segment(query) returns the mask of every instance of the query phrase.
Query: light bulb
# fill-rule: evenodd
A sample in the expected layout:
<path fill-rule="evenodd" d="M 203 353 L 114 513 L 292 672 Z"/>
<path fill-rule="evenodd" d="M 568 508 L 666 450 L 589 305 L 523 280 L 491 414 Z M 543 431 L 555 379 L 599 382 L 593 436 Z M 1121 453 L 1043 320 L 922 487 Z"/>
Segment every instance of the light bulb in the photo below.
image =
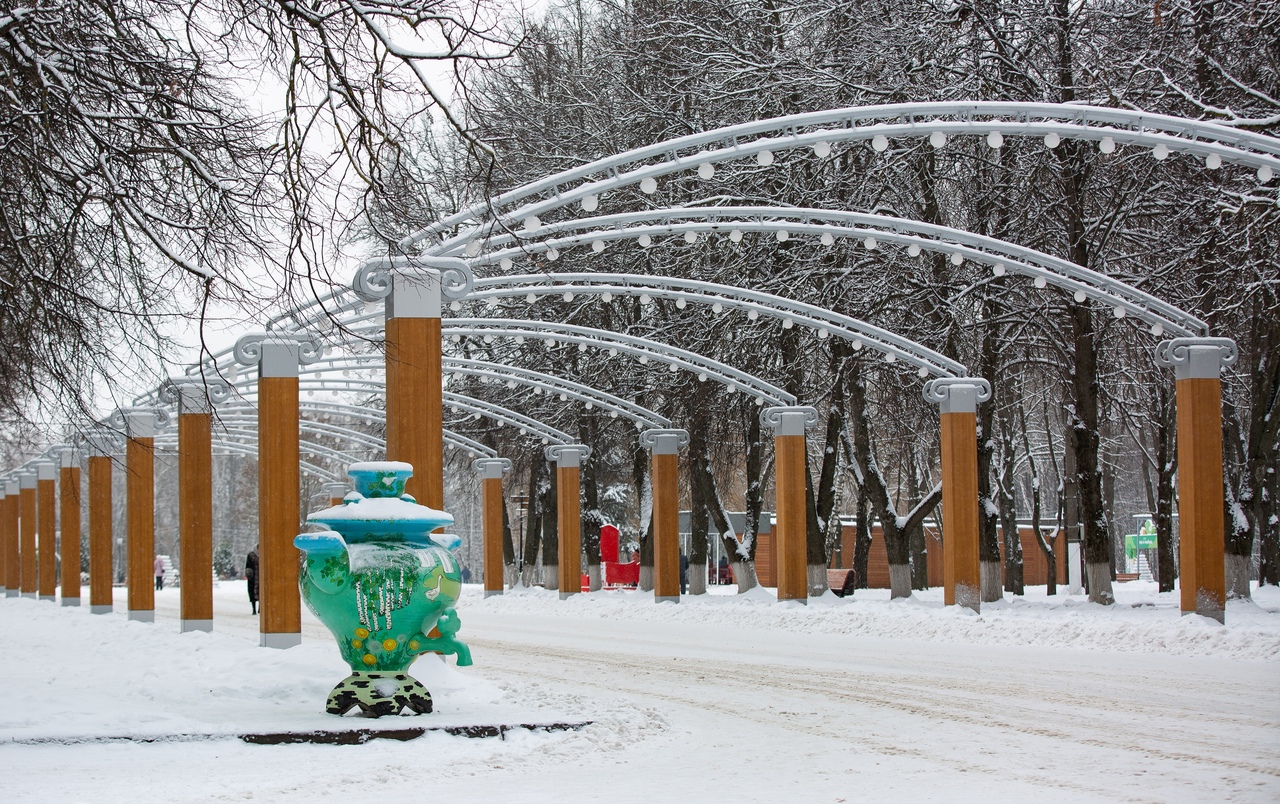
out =
<path fill-rule="evenodd" d="M 592 249 L 596 254 L 600 253 L 604 251 L 606 246 L 605 242 L 602 240 L 595 240 L 592 244 Z"/>
<path fill-rule="evenodd" d="M 1114 317 L 1117 319 L 1124 319 L 1126 315 L 1126 311 L 1123 307 L 1117 306 L 1114 309 Z"/>
<path fill-rule="evenodd" d="M 1074 300 L 1078 303 L 1083 303 L 1087 300 L 1087 296 L 1084 291 L 1077 290 L 1073 295 Z"/>
<path fill-rule="evenodd" d="M 1273 177 L 1273 171 L 1271 167 L 1267 165 L 1263 165 L 1258 168 L 1256 173 L 1258 181 L 1265 184 L 1269 182 Z"/>
<path fill-rule="evenodd" d="M 737 243 L 741 242 L 743 238 L 743 234 L 739 229 L 735 229 L 730 231 L 729 238 L 732 242 Z"/>
<path fill-rule="evenodd" d="M 1039 289 L 1043 289 L 1047 287 L 1047 279 L 1042 276 L 1036 276 L 1033 282 L 1034 286 Z"/>
<path fill-rule="evenodd" d="M 887 149 L 889 144 L 886 136 L 882 134 L 876 134 L 873 138 L 871 143 L 873 148 L 876 152 L 883 152 Z"/>
<path fill-rule="evenodd" d="M 863 243 L 865 248 L 869 250 L 873 251 L 877 249 L 877 242 L 874 237 L 869 236 L 864 239 Z"/>
<path fill-rule="evenodd" d="M 719 302 L 717 302 L 712 305 L 712 309 L 713 313 L 720 314 L 723 310 L 723 305 Z"/>
<path fill-rule="evenodd" d="M 611 302 L 613 298 L 612 294 L 608 292 L 604 292 L 601 297 L 602 301 L 606 303 L 606 304 Z"/>
<path fill-rule="evenodd" d="M 638 244 L 642 247 L 646 248 L 650 246 L 652 242 L 650 235 L 646 234 L 641 234 L 637 239 Z"/>
<path fill-rule="evenodd" d="M 955 252 L 951 254 L 950 260 L 953 265 L 958 266 L 963 263 L 963 255 L 959 252 Z"/>
<path fill-rule="evenodd" d="M 786 242 L 789 238 L 789 232 L 786 230 L 778 230 L 775 235 L 777 242 Z"/>
<path fill-rule="evenodd" d="M 640 190 L 646 194 L 653 194 L 657 189 L 657 181 L 652 177 L 645 177 L 640 183 Z"/>
<path fill-rule="evenodd" d="M 829 143 L 825 141 L 818 141 L 813 147 L 815 155 L 819 158 L 825 158 L 831 154 L 831 147 Z"/>
<path fill-rule="evenodd" d="M 1162 161 L 1168 157 L 1170 152 L 1167 146 L 1162 143 L 1156 145 L 1152 150 L 1152 155 L 1155 160 Z"/>
<path fill-rule="evenodd" d="M 947 135 L 943 132 L 939 131 L 935 131 L 930 134 L 929 139 L 930 144 L 936 149 L 942 148 L 947 143 Z"/>
<path fill-rule="evenodd" d="M 500 269 L 504 271 L 509 271 L 513 266 L 512 260 L 508 257 L 504 257 L 500 259 L 499 264 Z"/>
<path fill-rule="evenodd" d="M 1221 167 L 1222 161 L 1221 157 L 1217 154 L 1209 154 L 1205 159 L 1205 163 L 1207 168 L 1215 170 Z"/>
<path fill-rule="evenodd" d="M 587 212 L 593 212 L 599 207 L 599 196 L 592 194 L 584 197 L 581 202 L 582 209 Z"/>
<path fill-rule="evenodd" d="M 907 250 L 908 255 L 912 257 L 918 257 L 921 253 L 921 247 L 917 244 L 911 244 Z"/>
<path fill-rule="evenodd" d="M 993 149 L 1000 149 L 1004 143 L 1004 138 L 1001 132 L 997 131 L 992 131 L 987 136 L 986 141 L 989 147 Z"/>
<path fill-rule="evenodd" d="M 535 231 L 540 227 L 541 223 L 539 219 L 536 215 L 530 215 L 524 219 L 523 225 L 525 230 L 529 232 Z"/>
<path fill-rule="evenodd" d="M 546 252 L 546 256 L 548 260 L 554 262 L 560 257 L 560 253 L 557 249 L 553 248 L 549 248 Z"/>
<path fill-rule="evenodd" d="M 1105 136 L 1099 141 L 1098 146 L 1099 151 L 1104 154 L 1111 154 L 1115 152 L 1116 146 L 1114 139 L 1109 136 Z"/>
<path fill-rule="evenodd" d="M 715 174 L 715 166 L 710 163 L 702 163 L 697 169 L 697 173 L 700 178 L 705 180 L 709 180 L 713 178 Z"/>
<path fill-rule="evenodd" d="M 450 309 L 455 312 L 456 312 L 461 310 L 462 306 L 461 302 L 456 300 L 450 303 Z"/>
<path fill-rule="evenodd" d="M 758 310 L 753 309 L 748 312 L 748 319 L 754 321 L 758 319 L 759 315 Z"/>
<path fill-rule="evenodd" d="M 1003 264 L 996 264 L 992 266 L 992 272 L 995 277 L 1001 277 L 1005 275 L 1006 269 Z"/>
<path fill-rule="evenodd" d="M 684 234 L 684 241 L 689 244 L 697 243 L 698 238 L 698 233 L 694 231 L 686 231 Z"/>
<path fill-rule="evenodd" d="M 829 233 L 824 233 L 820 239 L 820 243 L 824 246 L 832 246 L 835 241 L 833 236 Z"/>
<path fill-rule="evenodd" d="M 563 300 L 567 302 L 571 302 L 574 298 L 574 294 L 570 291 L 566 291 L 562 296 Z"/>
<path fill-rule="evenodd" d="M 774 160 L 774 156 L 772 152 L 768 150 L 763 150 L 757 153 L 757 164 L 762 167 L 767 167 L 773 164 Z"/>
<path fill-rule="evenodd" d="M 1050 149 L 1056 149 L 1062 140 L 1056 132 L 1048 132 L 1044 138 L 1044 144 Z"/>

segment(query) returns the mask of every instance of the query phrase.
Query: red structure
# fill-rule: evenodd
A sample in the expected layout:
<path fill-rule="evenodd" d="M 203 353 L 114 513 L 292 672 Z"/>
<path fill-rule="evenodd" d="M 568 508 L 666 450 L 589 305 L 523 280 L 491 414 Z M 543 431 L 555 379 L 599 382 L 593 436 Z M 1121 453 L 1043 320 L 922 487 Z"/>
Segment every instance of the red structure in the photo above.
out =
<path fill-rule="evenodd" d="M 600 554 L 602 558 L 603 584 L 604 588 L 636 588 L 639 580 L 639 559 L 624 563 L 618 561 L 620 549 L 620 533 L 617 527 L 610 525 L 603 525 L 600 532 Z"/>

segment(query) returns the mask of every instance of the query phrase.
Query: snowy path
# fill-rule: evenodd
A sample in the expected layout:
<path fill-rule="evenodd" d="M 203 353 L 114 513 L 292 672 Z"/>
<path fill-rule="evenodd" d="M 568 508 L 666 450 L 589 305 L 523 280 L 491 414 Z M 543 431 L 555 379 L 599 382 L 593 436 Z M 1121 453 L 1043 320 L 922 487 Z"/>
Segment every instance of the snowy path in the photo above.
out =
<path fill-rule="evenodd" d="M 248 746 L 230 740 L 173 744 L 0 745 L 0 773 L 49 774 L 68 789 L 67 801 L 276 799 L 350 799 L 353 785 L 383 801 L 457 798 L 444 789 L 454 785 L 475 801 L 722 801 L 991 800 L 1273 801 L 1280 797 L 1280 613 L 1254 606 L 1237 612 L 1243 627 L 1223 629 L 1184 622 L 1157 607 L 1134 610 L 996 609 L 978 621 L 928 607 L 870 602 L 809 610 L 723 598 L 659 607 L 634 595 L 558 602 L 536 592 L 482 601 L 472 588 L 459 606 L 477 666 L 440 678 L 459 685 L 451 712 L 447 692 L 438 695 L 446 721 L 468 711 L 498 717 L 529 711 L 597 720 L 582 733 L 519 735 L 505 742 L 434 736 L 402 744 L 382 740 L 363 746 Z M 176 635 L 177 593 L 160 593 L 155 628 L 22 601 L 17 605 L 80 636 L 107 630 L 99 665 L 76 661 L 61 674 L 99 674 L 120 642 L 137 638 L 175 651 L 209 643 L 210 660 L 239 649 L 247 661 L 281 662 L 278 672 L 305 675 L 306 688 L 263 717 L 317 719 L 311 697 L 341 676 L 322 626 L 307 618 L 304 647 L 283 654 L 252 648 L 257 626 L 235 583 L 218 589 L 216 637 Z M 91 725 L 148 706 L 182 710 L 157 678 L 157 689 L 122 711 L 63 714 Z M 900 629 L 895 639 L 845 632 L 868 616 Z M 1054 635 L 1060 644 L 1092 643 L 1092 650 L 1026 644 L 1030 629 Z M 1134 634 L 1145 652 L 1105 650 L 1112 633 Z M 8 658 L 0 659 L 3 677 L 39 689 Z M 239 706 L 253 718 L 253 701 L 230 689 L 222 707 Z M 26 734 L 12 711 L 0 723 L 0 736 Z M 16 606 L 0 604 L 0 623 L 11 635 Z M 210 708 L 193 704 L 183 715 L 208 722 Z M 197 677 L 207 663 L 191 663 L 178 670 Z M 47 786 L 18 800 L 49 800 Z M 138 775 L 148 778 L 148 790 L 139 796 Z"/>

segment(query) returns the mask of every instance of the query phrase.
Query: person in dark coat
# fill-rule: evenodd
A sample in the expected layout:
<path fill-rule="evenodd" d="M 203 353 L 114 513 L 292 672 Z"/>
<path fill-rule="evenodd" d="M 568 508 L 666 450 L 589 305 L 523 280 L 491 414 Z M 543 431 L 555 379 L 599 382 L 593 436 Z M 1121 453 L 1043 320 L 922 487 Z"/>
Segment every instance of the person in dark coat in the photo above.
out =
<path fill-rule="evenodd" d="M 259 589 L 258 585 L 259 579 L 259 560 L 257 550 L 257 545 L 246 555 L 245 573 L 248 595 L 251 604 L 252 614 L 258 614 Z"/>

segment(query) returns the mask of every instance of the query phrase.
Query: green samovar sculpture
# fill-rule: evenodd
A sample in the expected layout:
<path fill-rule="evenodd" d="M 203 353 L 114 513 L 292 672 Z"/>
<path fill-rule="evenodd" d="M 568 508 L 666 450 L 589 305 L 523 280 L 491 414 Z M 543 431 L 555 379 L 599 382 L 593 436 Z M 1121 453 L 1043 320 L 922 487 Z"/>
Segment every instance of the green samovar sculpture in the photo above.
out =
<path fill-rule="evenodd" d="M 404 490 L 413 466 L 398 462 L 353 463 L 347 470 L 356 487 L 340 505 L 309 515 L 307 521 L 328 527 L 326 531 L 300 534 L 293 543 L 306 554 L 299 582 L 302 598 L 310 609 L 334 634 L 343 657 L 354 672 L 329 694 L 325 711 L 342 716 L 357 706 L 365 716 L 397 715 L 406 709 L 421 714 L 433 711 L 429 691 L 406 671 L 422 653 L 456 654 L 460 667 L 472 664 L 468 647 L 455 638 L 461 623 L 453 607 L 461 590 L 460 566 L 452 552 L 460 540 L 431 531 L 453 524 L 452 515 L 417 504 Z"/>

